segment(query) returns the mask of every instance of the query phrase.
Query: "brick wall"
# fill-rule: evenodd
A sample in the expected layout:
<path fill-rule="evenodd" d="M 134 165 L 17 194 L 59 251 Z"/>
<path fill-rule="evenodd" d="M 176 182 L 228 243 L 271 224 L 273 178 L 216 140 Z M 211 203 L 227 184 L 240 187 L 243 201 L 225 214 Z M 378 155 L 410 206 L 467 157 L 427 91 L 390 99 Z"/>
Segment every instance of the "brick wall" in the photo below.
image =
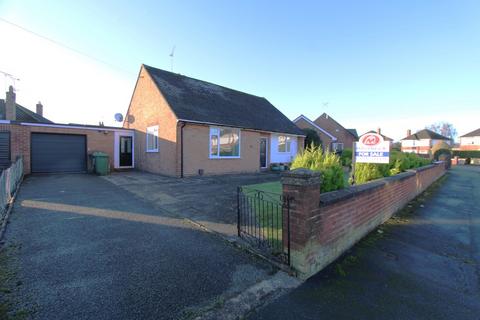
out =
<path fill-rule="evenodd" d="M 26 126 L 18 124 L 0 124 L 0 131 L 10 131 L 11 147 L 11 160 L 13 161 L 19 156 L 23 156 L 24 166 L 24 173 L 28 175 L 31 171 L 31 156 L 30 151 L 31 133 L 49 133 L 72 134 L 86 135 L 87 145 L 87 154 L 90 154 L 96 151 L 101 151 L 107 153 L 110 158 L 110 165 L 112 169 L 114 166 L 114 131 L 92 130 L 88 129 L 66 128 L 60 128 L 36 126 Z"/>
<path fill-rule="evenodd" d="M 379 225 L 383 223 L 445 173 L 445 164 L 437 164 L 428 166 L 362 185 L 352 187 L 338 191 L 320 194 L 320 178 L 318 174 L 305 169 L 294 170 L 285 174 L 282 178 L 283 190 L 284 195 L 293 197 L 290 213 L 291 257 L 292 267 L 297 270 L 299 277 L 306 278 L 312 276 L 333 261 L 363 237 Z"/>
<path fill-rule="evenodd" d="M 345 148 L 353 148 L 353 143 L 356 139 L 351 133 L 329 116 L 323 114 L 315 120 L 314 123 L 331 134 L 337 138 L 336 142 L 343 143 Z"/>
<path fill-rule="evenodd" d="M 318 129 L 313 126 L 304 119 L 301 118 L 294 123 L 301 129 L 311 129 L 315 131 L 319 136 L 322 142 L 322 149 L 325 151 L 331 147 L 332 140 L 330 136 L 326 135 L 325 133 Z M 302 146 L 303 148 L 303 143 Z"/>
<path fill-rule="evenodd" d="M 172 176 L 177 175 L 177 154 L 179 154 L 177 147 L 177 120 L 175 115 L 170 108 L 166 100 L 160 92 L 147 71 L 142 66 L 124 122 L 124 128 L 135 129 L 135 167 L 141 170 L 156 173 Z M 146 152 L 146 131 L 149 126 L 158 126 L 158 138 L 159 152 Z"/>

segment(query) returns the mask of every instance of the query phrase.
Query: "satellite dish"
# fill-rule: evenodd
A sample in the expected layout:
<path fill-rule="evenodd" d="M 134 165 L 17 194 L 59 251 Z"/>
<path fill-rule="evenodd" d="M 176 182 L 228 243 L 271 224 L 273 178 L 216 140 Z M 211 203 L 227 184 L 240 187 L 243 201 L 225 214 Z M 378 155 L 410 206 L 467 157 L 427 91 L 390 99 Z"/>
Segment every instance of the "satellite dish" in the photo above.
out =
<path fill-rule="evenodd" d="M 116 113 L 114 117 L 115 119 L 115 121 L 120 122 L 124 121 L 123 120 L 123 115 L 120 113 Z"/>

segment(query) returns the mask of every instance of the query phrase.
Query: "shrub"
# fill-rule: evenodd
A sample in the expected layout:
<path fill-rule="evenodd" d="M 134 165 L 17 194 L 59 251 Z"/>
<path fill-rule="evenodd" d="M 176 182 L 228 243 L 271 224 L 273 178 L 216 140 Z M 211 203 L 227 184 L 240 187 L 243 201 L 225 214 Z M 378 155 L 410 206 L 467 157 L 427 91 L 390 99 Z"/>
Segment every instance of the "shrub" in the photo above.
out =
<path fill-rule="evenodd" d="M 451 156 L 451 152 L 450 149 L 439 149 L 434 152 L 433 157 L 435 160 L 439 160 L 441 155 L 450 156 Z"/>
<path fill-rule="evenodd" d="M 390 154 L 390 159 L 389 164 L 372 164 L 362 163 L 356 164 L 355 171 L 355 182 L 358 184 L 362 184 L 380 178 L 398 174 L 407 170 L 416 168 L 427 165 L 432 162 L 428 159 L 424 158 L 412 153 L 404 153 L 396 151 L 392 151 Z"/>
<path fill-rule="evenodd" d="M 350 167 L 352 163 L 352 149 L 346 148 L 348 149 L 344 149 L 341 154 L 341 160 L 342 166 L 346 166 Z"/>
<path fill-rule="evenodd" d="M 344 183 L 343 170 L 340 159 L 336 154 L 329 152 L 324 152 L 320 147 L 311 145 L 312 146 L 308 147 L 294 159 L 291 165 L 291 169 L 304 168 L 321 172 L 322 178 L 321 192 L 327 192 L 337 190 L 344 188 Z"/>
<path fill-rule="evenodd" d="M 316 131 L 312 129 L 307 128 L 302 130 L 305 133 L 306 137 L 305 136 L 304 146 L 305 148 L 312 145 L 312 144 L 315 146 L 322 146 L 322 142 L 321 139 Z"/>

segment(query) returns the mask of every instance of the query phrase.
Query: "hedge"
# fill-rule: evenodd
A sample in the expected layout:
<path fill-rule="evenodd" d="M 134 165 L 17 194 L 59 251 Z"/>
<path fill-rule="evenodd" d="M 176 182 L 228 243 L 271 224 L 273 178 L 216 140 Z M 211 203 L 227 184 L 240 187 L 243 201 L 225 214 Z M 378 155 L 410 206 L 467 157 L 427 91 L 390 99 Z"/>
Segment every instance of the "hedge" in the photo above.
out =
<path fill-rule="evenodd" d="M 377 179 L 397 174 L 405 171 L 409 169 L 412 169 L 427 165 L 431 163 L 431 161 L 412 153 L 405 153 L 396 151 L 392 151 L 390 154 L 390 160 L 389 164 L 376 164 L 360 163 L 355 165 L 355 182 L 358 184 L 362 184 Z"/>
<path fill-rule="evenodd" d="M 480 151 L 474 151 L 476 150 L 468 151 L 454 150 L 453 152 L 453 156 L 457 156 L 460 158 L 480 158 Z"/>

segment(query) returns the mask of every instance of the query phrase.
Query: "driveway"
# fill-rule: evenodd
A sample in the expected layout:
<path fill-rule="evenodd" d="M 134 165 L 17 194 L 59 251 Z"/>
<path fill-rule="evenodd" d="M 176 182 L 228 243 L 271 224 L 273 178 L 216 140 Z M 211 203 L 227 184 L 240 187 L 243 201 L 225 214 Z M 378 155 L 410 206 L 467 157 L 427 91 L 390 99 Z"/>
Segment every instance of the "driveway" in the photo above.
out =
<path fill-rule="evenodd" d="M 114 173 L 103 178 L 142 199 L 151 203 L 160 210 L 175 217 L 181 217 L 190 219 L 210 229 L 229 237 L 237 235 L 237 203 L 236 196 L 238 186 L 281 180 L 279 173 L 267 173 L 232 175 L 227 175 L 204 177 L 189 177 L 181 179 L 135 171 Z"/>
<path fill-rule="evenodd" d="M 249 319 L 480 319 L 480 167 L 466 166 L 459 166 L 452 169 L 443 183 L 435 190 L 430 190 L 404 210 L 403 214 L 393 219 L 362 241 L 341 260 L 310 279 L 296 289 L 262 309 L 251 315 Z"/>
<path fill-rule="evenodd" d="M 20 314 L 27 314 L 34 319 L 171 319 L 188 318 L 241 292 L 272 274 L 271 266 L 235 249 L 211 234 L 202 231 L 117 186 L 101 178 L 90 175 L 48 175 L 28 177 L 23 183 L 13 210 L 6 234 L 6 242 L 0 258 L 0 270 L 8 270 L 8 283 L 10 289 L 3 289 L 0 304 L 5 299 L 9 300 Z M 145 187 L 154 195 L 154 182 Z M 202 190 L 203 184 L 199 182 L 194 189 Z M 193 190 L 185 184 L 185 190 Z M 215 195 L 209 201 L 215 202 Z"/>

